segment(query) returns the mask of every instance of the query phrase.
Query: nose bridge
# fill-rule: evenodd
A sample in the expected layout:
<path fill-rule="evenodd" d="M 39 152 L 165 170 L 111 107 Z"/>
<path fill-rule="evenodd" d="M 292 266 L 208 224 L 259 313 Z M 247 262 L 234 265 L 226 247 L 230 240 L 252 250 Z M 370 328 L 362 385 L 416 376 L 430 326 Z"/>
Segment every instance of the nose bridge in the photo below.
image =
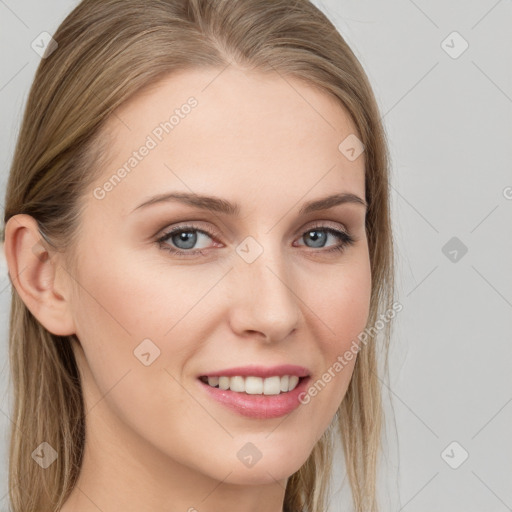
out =
<path fill-rule="evenodd" d="M 269 235 L 264 242 L 258 242 L 250 236 L 237 247 L 233 276 L 234 284 L 237 288 L 233 295 L 233 302 L 231 309 L 231 320 L 233 328 L 241 333 L 248 330 L 253 331 L 259 331 L 271 340 L 276 341 L 285 337 L 297 326 L 300 312 L 300 302 L 294 291 L 293 269 L 287 261 L 282 246 Z"/>

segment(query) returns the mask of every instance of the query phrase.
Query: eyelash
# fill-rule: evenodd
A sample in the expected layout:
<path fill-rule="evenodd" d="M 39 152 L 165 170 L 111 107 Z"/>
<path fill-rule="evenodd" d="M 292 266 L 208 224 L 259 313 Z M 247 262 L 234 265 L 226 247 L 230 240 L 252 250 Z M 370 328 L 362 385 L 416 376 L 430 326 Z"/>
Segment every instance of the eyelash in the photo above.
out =
<path fill-rule="evenodd" d="M 169 230 L 156 240 L 156 242 L 162 250 L 167 251 L 176 256 L 188 257 L 198 255 L 204 256 L 207 249 L 190 250 L 184 251 L 171 248 L 165 241 L 173 235 L 178 233 L 195 231 L 207 235 L 213 239 L 217 236 L 212 230 L 200 228 L 193 225 L 182 225 Z M 309 228 L 304 232 L 302 236 L 311 231 L 323 231 L 333 235 L 342 241 L 341 243 L 325 250 L 320 250 L 320 252 L 330 253 L 337 252 L 342 252 L 347 248 L 355 243 L 358 239 L 343 231 L 326 226 L 317 225 Z"/>

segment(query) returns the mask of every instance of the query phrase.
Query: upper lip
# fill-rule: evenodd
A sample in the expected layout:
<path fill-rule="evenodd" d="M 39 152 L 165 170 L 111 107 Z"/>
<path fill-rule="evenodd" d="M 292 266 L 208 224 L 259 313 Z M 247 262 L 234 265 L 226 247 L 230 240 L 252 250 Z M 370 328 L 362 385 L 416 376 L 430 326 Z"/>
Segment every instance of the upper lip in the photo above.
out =
<path fill-rule="evenodd" d="M 229 377 L 238 376 L 254 376 L 264 378 L 276 376 L 294 375 L 300 377 L 306 377 L 310 375 L 309 370 L 305 367 L 288 364 L 274 366 L 270 367 L 251 365 L 240 367 L 235 367 L 211 372 L 201 375 L 201 377 L 206 377 L 225 376 Z"/>

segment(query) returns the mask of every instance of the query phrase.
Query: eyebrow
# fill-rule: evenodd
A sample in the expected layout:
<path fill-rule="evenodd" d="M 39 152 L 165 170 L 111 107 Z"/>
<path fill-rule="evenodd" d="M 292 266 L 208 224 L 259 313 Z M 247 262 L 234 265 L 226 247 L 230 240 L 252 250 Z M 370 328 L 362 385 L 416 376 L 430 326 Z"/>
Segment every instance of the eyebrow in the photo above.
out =
<path fill-rule="evenodd" d="M 134 209 L 132 213 L 143 208 L 156 204 L 166 202 L 179 202 L 202 209 L 207 209 L 216 212 L 232 216 L 238 216 L 241 209 L 239 203 L 232 203 L 224 199 L 218 197 L 182 192 L 173 192 L 157 195 L 145 201 Z M 329 209 L 342 204 L 349 203 L 362 205 L 367 209 L 368 205 L 364 199 L 352 193 L 339 193 L 319 199 L 306 202 L 300 209 L 299 214 L 303 215 L 318 211 Z"/>

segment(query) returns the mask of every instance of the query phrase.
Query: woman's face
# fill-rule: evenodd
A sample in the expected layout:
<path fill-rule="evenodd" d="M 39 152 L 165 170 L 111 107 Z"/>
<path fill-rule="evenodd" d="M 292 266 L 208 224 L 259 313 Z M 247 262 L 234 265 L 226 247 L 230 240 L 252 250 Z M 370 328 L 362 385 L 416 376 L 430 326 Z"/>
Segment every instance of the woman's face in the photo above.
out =
<path fill-rule="evenodd" d="M 352 194 L 365 201 L 364 156 L 353 152 L 356 129 L 345 111 L 333 98 L 293 78 L 242 71 L 232 68 L 180 72 L 127 102 L 107 123 L 110 161 L 86 197 L 78 248 L 77 273 L 71 280 L 70 310 L 80 344 L 74 347 L 82 374 L 89 432 L 89 450 L 106 451 L 126 470 L 131 460 L 163 475 L 170 466 L 228 483 L 249 484 L 283 481 L 300 468 L 332 420 L 345 394 L 356 359 L 336 365 L 367 325 L 371 280 L 364 205 L 356 202 L 327 202 L 321 210 L 306 205 L 337 194 Z M 247 379 L 249 393 L 212 388 L 199 377 L 226 375 L 229 369 L 253 365 L 273 376 L 292 375 L 296 369 L 271 367 L 291 364 L 305 369 L 308 376 L 294 392 L 261 396 L 257 379 Z M 270 379 L 264 385 L 271 394 L 286 388 L 286 379 Z M 312 393 L 307 392 L 328 371 L 332 375 Z M 222 387 L 242 385 L 241 379 L 222 379 Z M 183 199 L 161 199 L 168 194 L 181 194 Z M 349 234 L 355 242 L 346 243 L 343 233 Z M 246 374 L 258 378 L 258 371 L 247 370 Z"/>

